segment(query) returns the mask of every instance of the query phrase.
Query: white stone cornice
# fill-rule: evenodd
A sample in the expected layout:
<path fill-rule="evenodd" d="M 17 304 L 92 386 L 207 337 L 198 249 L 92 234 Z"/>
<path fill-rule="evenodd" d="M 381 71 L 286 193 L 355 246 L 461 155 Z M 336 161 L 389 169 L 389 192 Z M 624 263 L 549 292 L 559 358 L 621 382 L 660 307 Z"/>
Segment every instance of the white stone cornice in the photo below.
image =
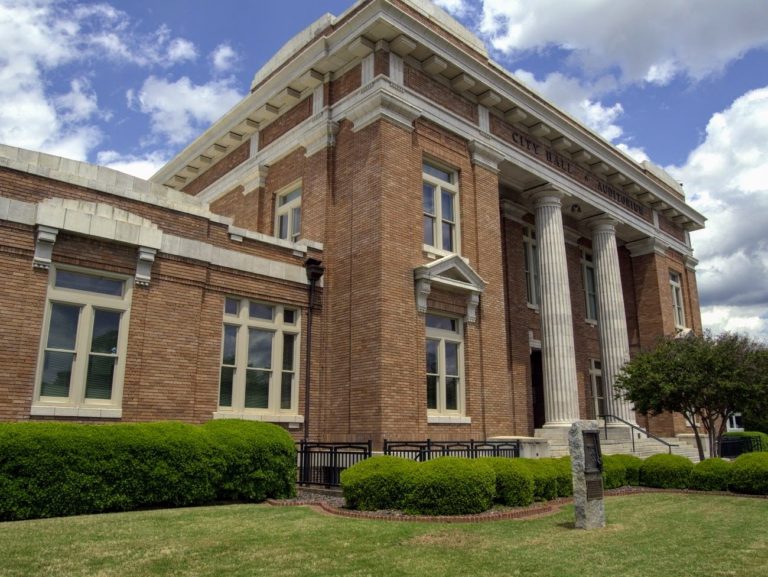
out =
<path fill-rule="evenodd" d="M 247 195 L 255 189 L 264 188 L 266 185 L 266 180 L 268 175 L 269 167 L 263 164 L 255 166 L 254 170 L 245 175 L 243 179 L 243 196 Z"/>
<path fill-rule="evenodd" d="M 387 84 L 373 83 L 371 88 L 361 101 L 355 106 L 346 111 L 346 116 L 353 124 L 353 132 L 357 132 L 376 121 L 384 119 L 409 131 L 413 130 L 413 123 L 421 114 L 421 110 L 410 104 L 404 99 L 388 89 Z"/>
<path fill-rule="evenodd" d="M 524 206 L 516 203 L 508 199 L 502 199 L 501 204 L 504 218 L 525 225 L 529 224 L 523 220 L 523 216 L 531 212 Z"/>
<path fill-rule="evenodd" d="M 305 156 L 309 157 L 322 150 L 330 146 L 334 146 L 339 127 L 338 123 L 329 120 L 319 124 L 305 132 L 302 139 L 302 144 L 305 149 Z"/>
<path fill-rule="evenodd" d="M 666 256 L 667 251 L 670 247 L 666 242 L 654 237 L 650 237 L 632 242 L 625 245 L 630 252 L 632 258 L 654 253 L 660 256 Z"/>
<path fill-rule="evenodd" d="M 494 148 L 480 141 L 475 140 L 469 143 L 469 147 L 472 157 L 472 163 L 478 165 L 482 166 L 493 172 L 498 174 L 499 170 L 499 164 L 504 158 L 503 154 Z"/>
<path fill-rule="evenodd" d="M 684 258 L 684 262 L 686 269 L 695 272 L 697 266 L 699 262 L 697 259 L 687 254 Z"/>

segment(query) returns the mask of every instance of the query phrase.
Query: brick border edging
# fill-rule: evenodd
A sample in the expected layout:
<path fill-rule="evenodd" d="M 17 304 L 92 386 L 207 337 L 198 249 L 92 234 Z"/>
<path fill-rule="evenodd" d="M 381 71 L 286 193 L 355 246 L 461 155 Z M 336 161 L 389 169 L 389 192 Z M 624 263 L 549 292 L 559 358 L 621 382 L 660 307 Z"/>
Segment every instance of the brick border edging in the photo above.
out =
<path fill-rule="evenodd" d="M 573 497 L 555 499 L 547 502 L 507 511 L 497 512 L 492 511 L 475 514 L 454 516 L 398 515 L 390 515 L 373 512 L 342 509 L 325 503 L 308 500 L 302 501 L 290 501 L 271 499 L 266 500 L 267 504 L 278 507 L 307 506 L 320 512 L 340 517 L 387 521 L 423 522 L 444 523 L 448 524 L 457 523 L 476 523 L 541 517 L 555 513 L 563 506 L 573 502 Z M 685 489 L 668 489 L 644 487 L 624 487 L 605 491 L 605 497 L 636 495 L 650 493 L 690 494 L 739 497 L 746 498 L 768 499 L 768 495 L 753 495 L 733 493 L 725 491 L 700 491 Z"/>

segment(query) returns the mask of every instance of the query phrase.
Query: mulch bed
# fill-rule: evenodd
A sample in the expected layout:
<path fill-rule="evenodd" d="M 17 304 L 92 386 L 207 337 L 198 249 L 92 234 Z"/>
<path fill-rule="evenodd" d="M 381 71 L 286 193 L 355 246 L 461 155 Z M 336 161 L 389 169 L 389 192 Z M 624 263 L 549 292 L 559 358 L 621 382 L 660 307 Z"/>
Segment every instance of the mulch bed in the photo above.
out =
<path fill-rule="evenodd" d="M 408 515 L 398 510 L 366 511 L 359 511 L 344 508 L 344 498 L 333 494 L 320 494 L 299 489 L 295 498 L 282 500 L 268 499 L 267 503 L 273 506 L 307 506 L 322 513 L 351 518 L 391 521 L 454 523 L 474 523 L 504 520 L 527 519 L 554 514 L 564 506 L 573 502 L 573 498 L 561 498 L 525 507 L 492 509 L 483 513 L 457 516 L 440 516 Z M 711 492 L 671 489 L 662 489 L 643 487 L 625 487 L 605 491 L 605 497 L 652 493 L 701 494 L 766 499 L 768 496 L 738 494 L 727 492 Z"/>

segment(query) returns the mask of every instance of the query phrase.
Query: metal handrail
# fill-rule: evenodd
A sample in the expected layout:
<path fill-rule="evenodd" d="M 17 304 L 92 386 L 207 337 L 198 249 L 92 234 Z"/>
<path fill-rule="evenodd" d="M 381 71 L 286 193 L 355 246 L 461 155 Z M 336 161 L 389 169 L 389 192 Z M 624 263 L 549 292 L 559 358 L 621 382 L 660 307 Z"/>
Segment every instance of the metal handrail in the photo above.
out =
<path fill-rule="evenodd" d="M 670 443 L 650 433 L 646 430 L 634 424 L 614 415 L 604 414 L 597 417 L 604 419 L 604 425 L 606 440 L 608 437 L 608 423 L 607 418 L 609 418 L 618 421 L 643 434 L 667 446 L 669 454 L 672 454 L 672 447 L 676 447 L 680 445 L 676 444 Z M 633 454 L 635 451 L 635 438 L 633 434 L 632 436 Z"/>

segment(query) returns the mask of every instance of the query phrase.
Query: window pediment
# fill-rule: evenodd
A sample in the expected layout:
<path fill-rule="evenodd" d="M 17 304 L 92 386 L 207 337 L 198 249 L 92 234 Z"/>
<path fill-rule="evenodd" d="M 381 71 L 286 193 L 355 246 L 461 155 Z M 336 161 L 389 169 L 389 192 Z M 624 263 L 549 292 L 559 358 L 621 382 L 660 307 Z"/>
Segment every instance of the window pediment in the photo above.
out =
<path fill-rule="evenodd" d="M 433 284 L 447 291 L 467 294 L 467 305 L 466 322 L 475 322 L 477 306 L 479 302 L 479 296 L 484 290 L 487 284 L 468 263 L 463 257 L 453 254 L 427 263 L 414 269 L 414 275 L 417 305 L 419 312 L 427 312 L 427 299 Z"/>

